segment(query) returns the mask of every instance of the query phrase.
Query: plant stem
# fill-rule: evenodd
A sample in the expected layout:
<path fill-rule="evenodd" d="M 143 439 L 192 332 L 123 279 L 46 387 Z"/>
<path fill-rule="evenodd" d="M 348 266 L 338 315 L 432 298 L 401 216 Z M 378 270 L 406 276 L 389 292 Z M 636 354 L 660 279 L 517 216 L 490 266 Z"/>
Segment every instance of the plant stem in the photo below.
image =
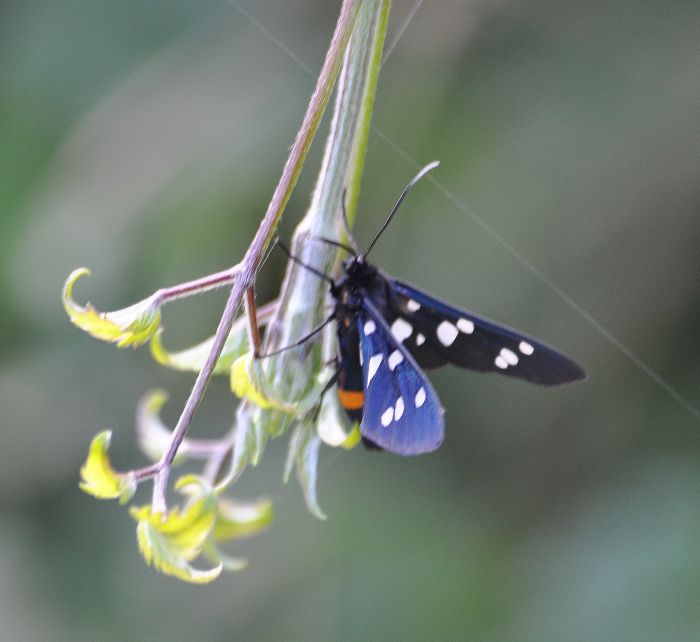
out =
<path fill-rule="evenodd" d="M 360 183 L 390 4 L 390 0 L 364 0 L 358 13 L 355 26 L 343 59 L 343 66 L 338 80 L 333 115 L 321 165 L 309 209 L 295 231 L 286 272 L 278 300 L 278 308 L 266 331 L 264 343 L 265 362 L 255 362 L 263 395 L 296 412 L 281 412 L 276 408 L 262 409 L 245 400 L 239 407 L 232 435 L 233 448 L 228 472 L 216 485 L 217 490 L 229 487 L 249 463 L 256 464 L 261 458 L 267 439 L 277 437 L 293 426 L 285 469 L 285 479 L 294 467 L 303 488 L 307 505 L 314 516 L 323 516 L 316 500 L 315 485 L 320 438 L 317 423 L 307 411 L 319 402 L 319 392 L 327 383 L 328 358 L 335 347 L 332 327 L 321 320 L 327 317 L 328 284 L 342 244 L 338 242 L 343 229 L 343 191 L 348 188 L 354 210 Z M 219 462 L 214 462 L 205 470 L 208 480 L 218 478 Z M 309 339 L 320 331 L 323 327 L 323 341 L 312 343 Z M 301 342 L 305 344 L 303 348 L 294 350 Z"/>
<path fill-rule="evenodd" d="M 330 274 L 338 258 L 338 250 L 330 244 L 319 243 L 319 238 L 337 239 L 342 233 L 342 194 L 347 188 L 347 198 L 352 207 L 348 213 L 352 220 L 359 190 L 389 8 L 391 0 L 365 0 L 359 13 L 349 46 L 346 50 L 337 86 L 333 115 L 322 162 L 308 211 L 294 232 L 291 252 L 306 268 L 289 263 L 281 289 L 277 314 L 268 327 L 265 337 L 265 352 L 274 354 L 277 349 L 295 344 L 298 339 L 309 334 L 326 317 L 325 304 L 328 286 L 318 274 Z M 320 349 L 315 346 L 309 357 L 301 361 L 297 351 L 288 351 L 270 360 L 266 368 L 269 386 L 282 399 L 294 404 L 310 391 L 322 365 Z"/>
<path fill-rule="evenodd" d="M 355 218 L 366 154 L 379 72 L 383 63 L 382 56 L 387 26 L 391 5 L 391 0 L 381 0 L 379 10 L 372 37 L 372 44 L 365 83 L 360 110 L 357 120 L 357 128 L 353 141 L 353 145 L 345 183 L 347 191 L 345 206 L 349 225 L 353 224 Z"/>
<path fill-rule="evenodd" d="M 239 264 L 228 269 L 180 284 L 166 288 L 162 288 L 155 293 L 155 298 L 158 303 L 165 303 L 192 295 L 206 292 L 210 290 L 232 284 L 236 277 L 240 271 L 240 264 Z"/>
<path fill-rule="evenodd" d="M 272 239 L 285 207 L 295 186 L 309 148 L 317 130 L 339 71 L 343 55 L 352 31 L 361 0 L 343 0 L 338 21 L 315 88 L 301 126 L 283 170 L 282 175 L 260 226 L 240 266 L 240 270 L 234 279 L 231 291 L 215 334 L 210 352 L 195 381 L 194 385 L 175 428 L 168 449 L 157 465 L 158 469 L 154 481 L 152 504 L 153 513 L 164 513 L 166 509 L 166 492 L 171 465 L 204 395 L 215 366 L 239 309 L 244 292 L 254 284 L 256 272 Z"/>
<path fill-rule="evenodd" d="M 255 298 L 255 293 L 254 288 L 251 287 L 246 290 L 246 303 L 245 307 L 248 321 L 249 342 L 253 349 L 253 354 L 255 358 L 258 358 L 260 354 L 261 342 L 259 328 L 257 318 L 257 308 Z"/>

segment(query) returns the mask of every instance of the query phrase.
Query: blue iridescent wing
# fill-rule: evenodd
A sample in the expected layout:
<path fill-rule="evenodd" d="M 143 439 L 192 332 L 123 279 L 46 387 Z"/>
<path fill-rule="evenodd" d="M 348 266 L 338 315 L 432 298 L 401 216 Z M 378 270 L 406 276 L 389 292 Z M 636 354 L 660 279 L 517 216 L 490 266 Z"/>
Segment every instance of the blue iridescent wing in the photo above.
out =
<path fill-rule="evenodd" d="M 434 451 L 442 443 L 444 436 L 444 413 L 437 396 L 431 385 L 407 350 L 396 340 L 388 326 L 374 305 L 365 297 L 363 308 L 357 318 L 364 387 L 364 406 L 360 432 L 367 438 L 385 450 L 402 455 L 414 455 Z"/>
<path fill-rule="evenodd" d="M 461 367 L 484 372 L 494 372 L 544 385 L 556 385 L 583 379 L 587 376 L 582 368 L 566 356 L 539 341 L 503 326 L 450 306 L 405 283 L 389 279 L 393 296 L 387 306 L 387 319 L 394 335 L 410 352 L 421 367 L 431 368 L 450 363 Z"/>

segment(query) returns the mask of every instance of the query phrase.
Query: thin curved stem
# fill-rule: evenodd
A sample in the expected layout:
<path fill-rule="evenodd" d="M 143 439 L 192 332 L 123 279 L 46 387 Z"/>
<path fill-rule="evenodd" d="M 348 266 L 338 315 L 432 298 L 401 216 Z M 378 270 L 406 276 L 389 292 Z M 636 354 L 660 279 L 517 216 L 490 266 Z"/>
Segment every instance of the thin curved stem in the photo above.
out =
<path fill-rule="evenodd" d="M 161 303 L 165 303 L 192 295 L 206 292 L 214 289 L 232 284 L 241 269 L 241 264 L 237 264 L 231 268 L 193 280 L 173 286 L 162 288 L 155 293 L 155 298 Z"/>
<path fill-rule="evenodd" d="M 174 431 L 168 448 L 159 462 L 154 481 L 152 504 L 152 512 L 166 512 L 166 492 L 171 465 L 186 434 L 203 397 L 226 339 L 238 312 L 245 291 L 254 284 L 256 273 L 274 236 L 276 228 L 295 185 L 312 141 L 316 133 L 339 71 L 344 53 L 354 26 L 356 15 L 362 0 L 343 0 L 335 31 L 315 88 L 301 126 L 283 170 L 282 175 L 258 230 L 233 280 L 232 288 L 214 337 L 209 355 L 197 377 Z"/>

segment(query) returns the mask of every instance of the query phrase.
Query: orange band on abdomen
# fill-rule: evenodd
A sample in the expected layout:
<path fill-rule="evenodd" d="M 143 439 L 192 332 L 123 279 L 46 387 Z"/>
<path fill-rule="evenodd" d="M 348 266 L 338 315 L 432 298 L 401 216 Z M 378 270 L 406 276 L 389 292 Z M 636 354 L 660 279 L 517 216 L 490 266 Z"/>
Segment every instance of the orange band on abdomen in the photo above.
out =
<path fill-rule="evenodd" d="M 338 387 L 338 394 L 340 402 L 344 409 L 349 410 L 355 410 L 363 407 L 364 399 L 364 395 L 362 391 L 349 391 Z"/>

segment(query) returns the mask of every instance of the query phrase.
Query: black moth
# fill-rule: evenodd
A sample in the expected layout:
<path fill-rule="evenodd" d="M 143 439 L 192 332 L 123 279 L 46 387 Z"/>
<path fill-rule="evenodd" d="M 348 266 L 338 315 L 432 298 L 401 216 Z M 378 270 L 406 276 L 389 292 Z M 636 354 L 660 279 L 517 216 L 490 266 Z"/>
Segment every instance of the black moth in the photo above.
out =
<path fill-rule="evenodd" d="M 494 372 L 543 385 L 556 385 L 584 379 L 586 373 L 568 357 L 536 340 L 508 328 L 452 307 L 413 287 L 386 275 L 365 259 L 391 220 L 409 189 L 426 173 L 438 165 L 435 161 L 420 171 L 404 189 L 392 211 L 365 253 L 358 253 L 355 242 L 349 247 L 328 239 L 320 239 L 341 247 L 353 255 L 343 263 L 344 275 L 337 283 L 322 274 L 331 284 L 330 291 L 335 300 L 334 312 L 324 324 L 336 320 L 338 341 L 338 370 L 333 380 L 337 385 L 340 402 L 351 420 L 358 421 L 364 444 L 402 455 L 414 455 L 435 451 L 444 439 L 444 411 L 432 386 L 423 371 L 449 363 L 480 372 Z"/>

